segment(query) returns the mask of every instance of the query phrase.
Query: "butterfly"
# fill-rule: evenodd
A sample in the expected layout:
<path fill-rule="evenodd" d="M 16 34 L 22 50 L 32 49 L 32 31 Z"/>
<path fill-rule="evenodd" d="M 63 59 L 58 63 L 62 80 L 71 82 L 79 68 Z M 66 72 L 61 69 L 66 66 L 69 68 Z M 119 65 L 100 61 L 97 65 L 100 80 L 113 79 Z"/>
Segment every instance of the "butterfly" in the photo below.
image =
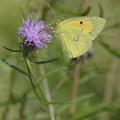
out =
<path fill-rule="evenodd" d="M 92 45 L 93 41 L 102 30 L 104 27 L 106 23 L 106 20 L 100 17 L 77 17 L 73 18 L 70 18 L 65 20 L 61 22 L 57 22 L 55 29 L 55 35 L 58 40 L 63 51 L 69 59 L 70 58 L 75 58 L 83 54 L 88 51 L 88 50 Z"/>

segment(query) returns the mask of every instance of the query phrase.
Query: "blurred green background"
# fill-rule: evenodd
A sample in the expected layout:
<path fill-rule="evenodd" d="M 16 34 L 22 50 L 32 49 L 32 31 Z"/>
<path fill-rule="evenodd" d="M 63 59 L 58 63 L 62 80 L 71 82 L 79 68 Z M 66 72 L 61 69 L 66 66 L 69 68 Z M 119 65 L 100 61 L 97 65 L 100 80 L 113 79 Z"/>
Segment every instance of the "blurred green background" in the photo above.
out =
<path fill-rule="evenodd" d="M 10 63 L 26 71 L 26 67 L 21 53 L 15 53 L 5 50 L 3 46 L 13 49 L 19 49 L 18 44 L 20 42 L 20 38 L 17 34 L 17 29 L 21 24 L 21 15 L 26 19 L 34 10 L 34 17 L 37 18 L 43 16 L 46 23 L 51 24 L 56 18 L 62 20 L 73 17 L 80 16 L 81 9 L 83 1 L 85 2 L 85 9 L 89 6 L 91 6 L 91 10 L 87 16 L 100 16 L 100 9 L 99 5 L 101 5 L 103 10 L 104 16 L 102 16 L 106 19 L 107 23 L 104 29 L 100 35 L 94 40 L 93 49 L 94 49 L 92 58 L 83 63 L 80 63 L 80 71 L 78 93 L 78 98 L 84 99 L 79 101 L 78 100 L 77 105 L 76 112 L 73 118 L 68 117 L 69 111 L 69 107 L 66 106 L 69 104 L 58 104 L 54 105 L 56 120 L 120 120 L 120 58 L 120 14 L 120 2 L 119 0 L 47 0 L 0 0 L 0 40 L 1 44 L 0 49 L 0 58 L 3 58 Z M 7 65 L 1 60 L 0 63 L 0 120 L 50 120 L 50 119 L 47 113 L 39 108 L 39 104 L 32 91 L 32 90 L 26 93 L 25 97 L 23 97 L 25 93 L 28 89 L 30 85 L 27 78 L 23 75 L 17 72 Z M 52 97 L 52 101 L 65 102 L 67 103 L 70 99 L 72 81 L 73 69 L 73 64 L 70 59 L 66 57 L 58 45 L 57 41 L 53 34 L 53 38 L 52 42 L 47 44 L 48 48 L 43 48 L 42 50 L 38 50 L 38 54 L 43 57 L 48 58 L 60 58 L 60 60 L 46 64 L 44 65 L 46 73 L 53 71 L 61 68 L 61 71 L 55 72 L 47 77 Z M 38 78 L 41 75 L 38 71 L 38 66 L 33 66 L 34 73 Z M 54 11 L 54 15 L 49 8 L 45 9 L 48 2 Z M 59 82 L 62 85 L 55 89 Z M 99 44 L 101 40 L 106 44 Z M 69 67 L 63 71 L 62 69 L 63 67 Z M 37 59 L 31 57 L 34 62 Z M 104 46 L 108 44 L 108 47 Z M 76 119 L 75 116 L 79 116 Z"/>

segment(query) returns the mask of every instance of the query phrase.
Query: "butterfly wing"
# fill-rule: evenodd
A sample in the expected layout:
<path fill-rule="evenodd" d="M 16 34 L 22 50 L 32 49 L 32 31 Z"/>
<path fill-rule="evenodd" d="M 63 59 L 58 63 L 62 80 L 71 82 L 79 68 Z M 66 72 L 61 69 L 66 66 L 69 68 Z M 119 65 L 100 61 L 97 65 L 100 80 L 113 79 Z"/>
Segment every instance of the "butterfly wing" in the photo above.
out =
<path fill-rule="evenodd" d="M 106 20 L 102 18 L 98 17 L 88 17 L 89 21 L 91 21 L 92 25 L 93 30 L 92 28 L 90 32 L 88 32 L 90 37 L 91 37 L 93 41 L 102 30 L 104 27 L 106 23 Z M 87 17 L 86 16 L 86 18 L 87 18 Z M 90 26 L 91 26 L 91 25 L 90 24 Z"/>
<path fill-rule="evenodd" d="M 57 37 L 59 41 L 62 48 L 62 49 L 69 58 L 74 58 L 79 56 L 86 52 L 92 45 L 92 41 L 90 37 L 86 33 L 82 31 L 83 30 L 75 27 L 77 26 L 61 26 L 63 27 L 59 29 L 60 31 L 58 32 L 61 32 L 57 34 Z"/>
<path fill-rule="evenodd" d="M 73 18 L 67 19 L 63 21 L 57 26 L 56 31 L 56 35 L 59 40 L 59 41 L 61 45 L 62 49 L 69 58 L 74 58 L 79 56 L 85 53 L 92 45 L 92 40 L 100 33 L 104 26 L 106 21 L 105 20 L 105 19 L 98 17 L 76 17 L 78 18 Z"/>

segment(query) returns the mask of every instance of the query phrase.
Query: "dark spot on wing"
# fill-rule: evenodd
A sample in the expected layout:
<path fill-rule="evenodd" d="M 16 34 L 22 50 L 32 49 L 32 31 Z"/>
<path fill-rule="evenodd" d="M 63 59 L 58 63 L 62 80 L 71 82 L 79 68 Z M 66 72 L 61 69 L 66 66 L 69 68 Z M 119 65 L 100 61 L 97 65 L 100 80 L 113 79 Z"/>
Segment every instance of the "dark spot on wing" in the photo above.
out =
<path fill-rule="evenodd" d="M 82 20 L 81 22 L 80 20 L 80 24 L 83 24 Z"/>

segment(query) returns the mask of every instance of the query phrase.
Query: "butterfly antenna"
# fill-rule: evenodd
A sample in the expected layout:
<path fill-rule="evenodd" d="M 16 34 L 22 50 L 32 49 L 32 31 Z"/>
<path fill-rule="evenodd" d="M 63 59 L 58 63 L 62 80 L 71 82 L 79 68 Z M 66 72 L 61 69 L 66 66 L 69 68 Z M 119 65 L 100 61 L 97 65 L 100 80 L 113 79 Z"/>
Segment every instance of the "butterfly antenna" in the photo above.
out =
<path fill-rule="evenodd" d="M 56 19 L 56 16 L 53 10 L 49 4 L 47 4 L 54 16 Z"/>

